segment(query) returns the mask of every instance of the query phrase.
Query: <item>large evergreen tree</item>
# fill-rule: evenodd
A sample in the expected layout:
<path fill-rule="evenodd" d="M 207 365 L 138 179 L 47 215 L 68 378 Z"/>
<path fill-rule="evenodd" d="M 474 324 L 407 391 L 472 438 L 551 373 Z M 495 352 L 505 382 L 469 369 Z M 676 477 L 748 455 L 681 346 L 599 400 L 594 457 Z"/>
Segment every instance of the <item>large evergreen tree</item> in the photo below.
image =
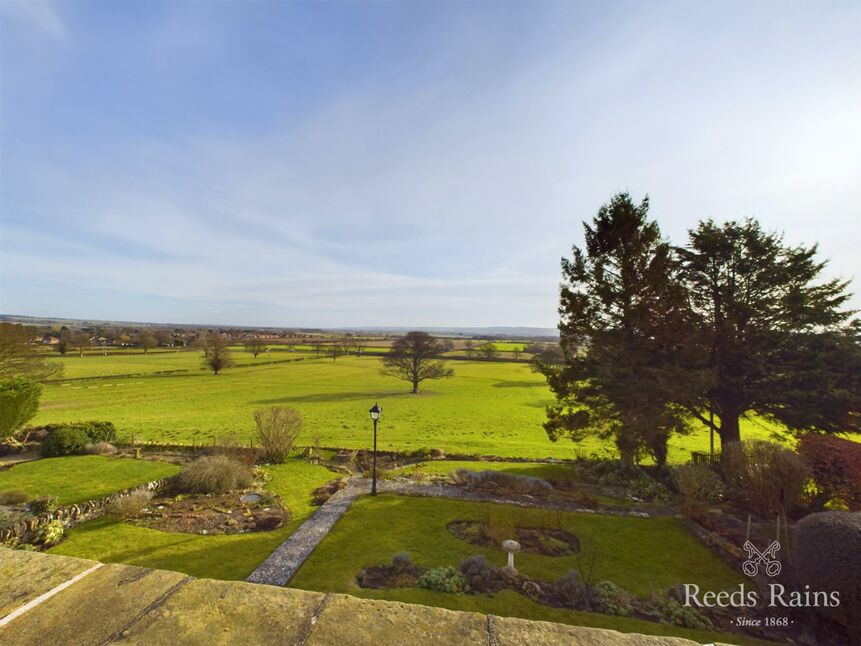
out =
<path fill-rule="evenodd" d="M 537 363 L 559 401 L 549 408 L 545 429 L 552 440 L 566 435 L 577 441 L 589 435 L 614 439 L 624 462 L 631 464 L 638 449 L 647 449 L 660 465 L 666 461 L 668 435 L 686 429 L 686 413 L 675 403 L 681 398 L 677 392 L 682 382 L 673 378 L 676 350 L 675 334 L 685 323 L 684 293 L 677 278 L 677 266 L 671 246 L 662 237 L 657 223 L 648 219 L 648 198 L 636 206 L 627 193 L 622 193 L 600 208 L 591 225 L 584 222 L 585 252 L 575 245 L 572 259 L 562 259 L 563 283 L 560 294 L 560 343 L 564 357 L 561 361 Z"/>
<path fill-rule="evenodd" d="M 823 432 L 860 431 L 861 355 L 859 351 L 859 324 L 852 311 L 843 308 L 849 298 L 848 281 L 825 280 L 820 276 L 827 263 L 816 258 L 817 246 L 787 247 L 779 234 L 764 232 L 755 220 L 719 224 L 707 220 L 690 232 L 688 248 L 679 250 L 683 263 L 683 275 L 694 325 L 691 334 L 679 335 L 693 361 L 687 364 L 692 374 L 708 374 L 710 383 L 685 403 L 690 413 L 709 425 L 707 410 L 715 414 L 714 428 L 723 444 L 740 441 L 739 419 L 749 411 L 784 424 L 791 429 Z"/>

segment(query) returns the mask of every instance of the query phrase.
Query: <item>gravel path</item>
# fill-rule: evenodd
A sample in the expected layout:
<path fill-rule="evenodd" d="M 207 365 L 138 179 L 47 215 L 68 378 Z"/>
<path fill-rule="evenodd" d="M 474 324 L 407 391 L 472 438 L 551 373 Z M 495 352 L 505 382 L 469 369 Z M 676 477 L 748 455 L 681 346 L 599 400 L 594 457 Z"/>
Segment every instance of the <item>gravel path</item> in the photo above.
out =
<path fill-rule="evenodd" d="M 347 487 L 336 493 L 325 503 L 282 544 L 247 578 L 247 582 L 286 586 L 301 566 L 357 497 L 370 494 L 371 480 L 360 477 L 352 477 L 347 480 Z M 633 509 L 619 510 L 594 510 L 585 508 L 573 503 L 535 499 L 526 496 L 512 497 L 495 496 L 487 493 L 469 491 L 452 485 L 438 484 L 422 484 L 404 480 L 384 480 L 378 482 L 378 492 L 413 496 L 446 498 L 477 502 L 486 502 L 544 509 L 623 516 L 646 517 L 653 515 L 670 515 L 675 513 L 672 509 L 651 508 L 647 511 Z"/>
<path fill-rule="evenodd" d="M 366 491 L 354 485 L 350 479 L 347 487 L 337 492 L 308 519 L 257 568 L 247 579 L 248 582 L 284 586 L 288 583 L 295 573 L 352 503 L 355 498 Z"/>

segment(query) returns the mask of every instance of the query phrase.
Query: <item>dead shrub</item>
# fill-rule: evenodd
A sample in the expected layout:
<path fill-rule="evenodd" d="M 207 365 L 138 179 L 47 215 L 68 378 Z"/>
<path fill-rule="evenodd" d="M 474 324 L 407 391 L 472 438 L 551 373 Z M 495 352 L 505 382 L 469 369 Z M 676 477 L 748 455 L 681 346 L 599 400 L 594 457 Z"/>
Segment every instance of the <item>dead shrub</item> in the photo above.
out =
<path fill-rule="evenodd" d="M 215 455 L 202 457 L 188 464 L 175 478 L 175 485 L 178 492 L 191 493 L 222 493 L 236 489 L 241 489 L 249 486 L 252 481 L 252 475 L 248 468 L 236 460 L 224 455 Z"/>
<path fill-rule="evenodd" d="M 264 460 L 269 463 L 278 464 L 285 462 L 292 451 L 295 441 L 302 429 L 303 423 L 301 416 L 296 409 L 287 407 L 273 407 L 269 409 L 261 409 L 256 411 L 254 416 L 257 427 L 257 436 L 263 455 Z"/>
<path fill-rule="evenodd" d="M 106 507 L 107 513 L 118 516 L 125 519 L 137 516 L 150 502 L 153 496 L 152 491 L 141 489 L 124 496 L 118 497 L 108 503 Z"/>

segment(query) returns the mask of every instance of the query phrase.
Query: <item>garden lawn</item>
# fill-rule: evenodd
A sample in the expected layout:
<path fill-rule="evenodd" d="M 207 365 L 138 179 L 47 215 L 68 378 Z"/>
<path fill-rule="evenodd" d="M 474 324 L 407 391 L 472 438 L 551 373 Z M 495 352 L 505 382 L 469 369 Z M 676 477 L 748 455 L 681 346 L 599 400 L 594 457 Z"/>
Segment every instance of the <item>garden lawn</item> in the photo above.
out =
<path fill-rule="evenodd" d="M 32 424 L 96 419 L 114 421 L 121 436 L 138 440 L 204 444 L 229 434 L 248 442 L 254 434 L 253 412 L 269 406 L 291 406 L 299 410 L 306 424 L 299 443 L 310 444 L 316 435 L 324 447 L 369 448 L 372 435 L 367 410 L 376 400 L 384 409 L 379 428 L 379 447 L 388 450 L 443 449 L 449 453 L 478 454 L 532 458 L 616 455 L 612 443 L 592 438 L 577 445 L 567 440 L 551 443 L 544 430 L 545 407 L 554 401 L 543 377 L 532 372 L 528 365 L 504 362 L 452 361 L 455 377 L 422 384 L 420 394 L 411 395 L 409 384 L 382 374 L 379 357 L 340 357 L 335 361 L 307 356 L 300 361 L 228 369 L 216 376 L 200 370 L 198 352 L 178 352 L 161 354 L 56 359 L 65 363 L 67 375 L 119 372 L 138 375 L 125 377 L 70 380 L 45 385 L 39 413 Z M 691 450 L 708 450 L 708 433 L 703 427 L 690 435 L 670 440 L 670 461 L 689 461 Z M 743 438 L 768 437 L 773 428 L 754 420 L 742 422 Z M 185 366 L 186 372 L 174 374 L 152 374 L 167 367 Z M 246 365 L 255 362 L 248 353 L 236 353 Z"/>
<path fill-rule="evenodd" d="M 70 531 L 64 541 L 49 551 L 53 553 L 176 571 L 199 577 L 229 580 L 243 580 L 285 540 L 316 509 L 311 504 L 311 492 L 322 484 L 338 477 L 329 470 L 294 457 L 283 465 L 266 467 L 272 477 L 266 488 L 280 496 L 291 513 L 290 523 L 277 530 L 243 534 L 207 536 L 164 532 L 121 522 L 111 517 L 104 517 L 84 524 Z"/>
<path fill-rule="evenodd" d="M 33 498 L 45 495 L 56 496 L 60 504 L 65 505 L 104 497 L 112 493 L 173 475 L 180 470 L 177 466 L 164 462 L 87 455 L 40 459 L 35 461 L 21 463 L 0 472 L 0 491 L 22 490 Z"/>
<path fill-rule="evenodd" d="M 503 551 L 481 548 L 454 537 L 445 527 L 454 520 L 472 520 L 520 526 L 556 526 L 556 512 L 492 504 L 388 495 L 358 499 L 298 571 L 289 585 L 308 590 L 340 592 L 362 597 L 394 600 L 502 615 L 616 629 L 621 631 L 677 635 L 705 641 L 728 641 L 727 636 L 618 617 L 543 607 L 512 591 L 496 595 L 453 595 L 415 588 L 378 590 L 360 588 L 354 580 L 363 565 L 388 564 L 396 552 L 407 551 L 416 564 L 426 567 L 457 566 L 462 559 L 475 554 L 484 554 L 493 565 L 504 566 L 506 557 Z M 697 583 L 702 589 L 718 591 L 736 586 L 743 578 L 718 559 L 674 518 L 658 517 L 649 519 L 586 514 L 564 513 L 560 516 L 562 527 L 578 536 L 584 546 L 596 545 L 600 552 L 595 567 L 595 581 L 610 580 L 640 595 L 684 582 Z M 578 556 L 552 557 L 521 553 L 515 559 L 520 572 L 545 580 L 554 580 L 577 566 Z"/>
<path fill-rule="evenodd" d="M 392 472 L 399 475 L 408 475 L 419 472 L 429 475 L 446 475 L 459 469 L 464 469 L 472 471 L 494 470 L 514 475 L 536 477 L 536 478 L 566 480 L 574 482 L 578 480 L 570 464 L 531 462 L 481 461 L 475 460 L 433 460 L 408 466 Z"/>

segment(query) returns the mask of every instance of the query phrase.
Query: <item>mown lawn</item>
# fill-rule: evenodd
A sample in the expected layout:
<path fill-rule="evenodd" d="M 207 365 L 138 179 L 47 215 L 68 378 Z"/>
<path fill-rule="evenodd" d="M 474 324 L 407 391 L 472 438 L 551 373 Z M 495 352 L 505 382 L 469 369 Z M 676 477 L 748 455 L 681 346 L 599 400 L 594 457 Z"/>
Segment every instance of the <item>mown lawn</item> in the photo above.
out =
<path fill-rule="evenodd" d="M 540 510 L 448 500 L 383 495 L 358 499 L 295 575 L 290 586 L 311 590 L 340 592 L 362 597 L 388 599 L 488 613 L 616 629 L 621 631 L 677 635 L 704 641 L 730 641 L 727 636 L 606 615 L 543 607 L 512 591 L 496 595 L 453 595 L 412 588 L 381 590 L 362 589 L 354 581 L 362 566 L 389 563 L 394 554 L 406 550 L 417 564 L 427 567 L 455 565 L 472 554 L 483 554 L 495 565 L 505 565 L 504 551 L 478 547 L 457 539 L 445 527 L 454 520 L 472 520 L 521 526 L 556 526 L 557 514 Z M 728 567 L 699 542 L 675 518 L 659 517 L 649 519 L 566 513 L 560 516 L 563 528 L 576 534 L 584 546 L 594 546 L 599 551 L 595 567 L 596 581 L 610 580 L 640 595 L 683 582 L 698 583 L 703 589 L 724 590 L 739 584 L 743 577 Z M 552 581 L 577 566 L 577 557 L 551 557 L 522 553 L 516 556 L 516 567 L 527 575 Z"/>
<path fill-rule="evenodd" d="M 243 534 L 210 536 L 169 533 L 121 522 L 113 518 L 105 517 L 84 524 L 68 533 L 67 538 L 49 552 L 109 562 L 123 563 L 182 572 L 195 576 L 229 580 L 243 580 L 291 534 L 316 508 L 311 505 L 311 492 L 320 485 L 339 476 L 323 468 L 295 457 L 285 464 L 269 467 L 271 479 L 266 488 L 280 496 L 291 513 L 291 521 L 279 530 Z"/>
<path fill-rule="evenodd" d="M 367 448 L 371 443 L 371 425 L 367 410 L 377 400 L 384 410 L 379 429 L 380 449 L 407 450 L 438 447 L 452 453 L 544 458 L 616 454 L 610 445 L 594 438 L 577 445 L 567 440 L 549 441 L 542 427 L 546 406 L 554 400 L 542 377 L 532 372 L 528 365 L 502 362 L 452 361 L 455 377 L 423 384 L 421 393 L 412 396 L 406 383 L 380 373 L 381 362 L 379 357 L 339 357 L 336 361 L 308 356 L 296 362 L 228 369 L 217 376 L 198 370 L 199 352 L 57 359 L 66 365 L 67 376 L 86 373 L 113 374 L 148 373 L 135 376 L 60 382 L 46 385 L 35 424 L 92 419 L 113 420 L 122 436 L 165 442 L 207 443 L 228 434 L 249 440 L 254 433 L 253 412 L 259 408 L 278 405 L 297 407 L 305 421 L 305 430 L 298 440 L 309 445 L 316 435 L 324 447 Z M 690 435 L 671 439 L 670 460 L 687 462 L 690 450 L 708 450 L 708 433 L 703 428 Z M 745 438 L 768 437 L 771 428 L 756 421 L 745 421 L 741 432 Z M 187 373 L 160 375 L 150 374 L 169 365 L 189 368 Z M 254 361 L 248 353 L 236 353 L 246 364 Z"/>
<path fill-rule="evenodd" d="M 86 455 L 43 459 L 19 464 L 0 472 L 0 491 L 21 490 L 33 497 L 48 495 L 56 496 L 60 504 L 70 504 L 103 497 L 120 490 L 173 475 L 179 471 L 178 466 L 163 462 Z"/>

